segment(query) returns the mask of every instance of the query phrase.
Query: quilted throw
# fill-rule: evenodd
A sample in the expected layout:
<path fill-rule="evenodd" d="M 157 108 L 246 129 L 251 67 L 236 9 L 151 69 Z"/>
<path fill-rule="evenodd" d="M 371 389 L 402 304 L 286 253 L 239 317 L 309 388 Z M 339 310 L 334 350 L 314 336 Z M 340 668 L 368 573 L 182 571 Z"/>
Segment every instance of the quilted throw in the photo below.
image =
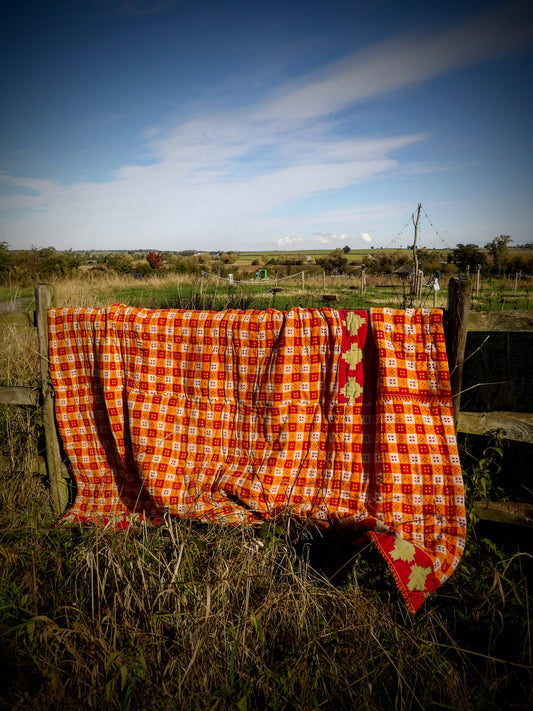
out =
<path fill-rule="evenodd" d="M 256 523 L 291 514 L 323 527 L 335 527 L 356 538 L 368 535 L 382 553 L 411 612 L 457 568 L 464 547 L 466 526 L 463 485 L 456 443 L 441 311 L 377 309 L 366 311 L 295 308 L 289 311 L 222 311 L 152 310 L 117 305 L 101 309 L 54 309 L 49 312 L 50 367 L 56 398 L 57 423 L 77 487 L 76 499 L 64 520 L 123 523 L 141 515 L 156 520 L 165 514 L 207 522 Z"/>

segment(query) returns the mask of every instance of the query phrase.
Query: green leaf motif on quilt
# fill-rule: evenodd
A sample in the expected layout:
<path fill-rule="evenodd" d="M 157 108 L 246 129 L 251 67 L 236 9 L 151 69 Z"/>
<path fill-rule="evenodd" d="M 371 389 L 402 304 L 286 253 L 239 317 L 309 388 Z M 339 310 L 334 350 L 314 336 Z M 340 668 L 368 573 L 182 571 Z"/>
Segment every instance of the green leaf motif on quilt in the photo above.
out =
<path fill-rule="evenodd" d="M 390 555 L 393 560 L 401 560 L 409 563 L 415 560 L 414 559 L 416 550 L 414 545 L 400 536 L 396 536 L 394 545 L 394 549 L 390 553 Z"/>
<path fill-rule="evenodd" d="M 356 399 L 361 396 L 362 392 L 362 387 L 357 381 L 355 377 L 349 377 L 344 387 L 342 388 L 341 393 L 347 398 L 350 405 L 354 404 Z"/>
<path fill-rule="evenodd" d="M 348 351 L 342 353 L 342 357 L 348 364 L 351 370 L 355 369 L 362 359 L 362 352 L 357 344 L 353 343 Z"/>
<path fill-rule="evenodd" d="M 412 567 L 408 585 L 407 586 L 410 591 L 418 590 L 421 591 L 426 591 L 426 581 L 427 577 L 432 571 L 432 567 L 425 567 L 417 565 L 413 565 Z"/>
<path fill-rule="evenodd" d="M 346 327 L 352 337 L 356 335 L 357 332 L 362 325 L 366 323 L 366 318 L 362 317 L 359 313 L 349 312 L 346 315 L 345 323 L 346 321 Z"/>

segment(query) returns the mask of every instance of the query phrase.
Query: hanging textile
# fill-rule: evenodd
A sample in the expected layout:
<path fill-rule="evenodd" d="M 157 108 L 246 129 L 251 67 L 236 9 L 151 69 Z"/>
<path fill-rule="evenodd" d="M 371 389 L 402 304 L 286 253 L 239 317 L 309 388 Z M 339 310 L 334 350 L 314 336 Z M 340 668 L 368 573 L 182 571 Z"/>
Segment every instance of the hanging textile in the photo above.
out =
<path fill-rule="evenodd" d="M 386 560 L 411 612 L 458 566 L 465 540 L 464 492 L 454 432 L 449 377 L 440 310 L 375 309 L 368 311 L 296 308 L 289 311 L 225 311 L 149 310 L 116 305 L 102 309 L 54 309 L 49 312 L 50 367 L 56 398 L 57 423 L 76 484 L 76 499 L 63 520 L 123 523 L 141 516 L 156 520 L 165 514 L 201 521 L 254 524 L 290 514 L 319 526 L 340 528 L 344 535 L 369 535 Z"/>

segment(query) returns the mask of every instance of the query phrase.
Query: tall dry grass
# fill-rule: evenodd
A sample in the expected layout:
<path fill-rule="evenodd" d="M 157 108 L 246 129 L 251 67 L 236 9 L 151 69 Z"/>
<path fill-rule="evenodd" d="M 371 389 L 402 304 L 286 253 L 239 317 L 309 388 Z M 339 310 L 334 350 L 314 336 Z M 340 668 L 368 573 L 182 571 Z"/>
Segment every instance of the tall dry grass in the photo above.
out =
<path fill-rule="evenodd" d="M 405 610 L 377 554 L 326 539 L 291 520 L 266 525 L 260 530 L 199 525 L 168 519 L 158 528 L 145 523 L 126 531 L 92 528 L 51 528 L 36 511 L 43 504 L 36 495 L 34 520 L 28 513 L 24 524 L 5 528 L 0 539 L 0 635 L 3 656 L 0 675 L 0 708 L 35 709 L 352 709 L 526 708 L 531 700 L 531 662 L 525 649 L 513 658 L 498 656 L 494 638 L 506 631 L 505 606 L 512 605 L 511 595 L 523 595 L 525 583 L 513 590 L 502 580 L 502 592 L 475 597 L 456 584 L 413 618 Z M 480 630 L 488 617 L 492 639 L 469 639 L 475 622 Z"/>
<path fill-rule="evenodd" d="M 267 282 L 235 282 L 231 287 L 226 280 L 213 277 L 205 277 L 201 285 L 198 275 L 157 274 L 139 280 L 130 275 L 119 275 L 115 273 L 89 273 L 61 280 L 54 284 L 58 305 L 67 307 L 90 306 L 103 306 L 122 301 L 135 306 L 186 308 L 208 308 L 218 310 L 224 308 L 271 308 L 286 309 L 292 306 L 319 307 L 326 305 L 348 308 L 367 308 L 372 305 L 386 305 L 401 308 L 403 301 L 403 288 L 396 277 L 369 277 L 367 291 L 361 296 L 359 280 L 343 276 L 327 277 L 325 285 L 322 276 L 305 276 L 303 289 L 300 275 L 276 280 L 274 276 Z M 433 306 L 433 292 L 427 292 L 424 297 L 426 306 Z M 330 303 L 324 302 L 323 294 L 335 294 L 337 301 Z M 444 290 L 438 296 L 438 306 L 445 306 Z M 270 290 L 274 288 L 280 289 L 279 293 L 273 294 Z"/>
<path fill-rule="evenodd" d="M 169 274 L 152 276 L 138 280 L 130 275 L 121 275 L 114 272 L 89 272 L 81 276 L 76 276 L 58 281 L 54 285 L 57 305 L 65 308 L 78 307 L 98 307 L 109 305 L 122 291 L 134 288 L 149 298 L 156 292 L 163 289 L 174 288 L 178 294 L 181 285 L 195 283 L 198 279 L 183 275 Z"/>
<path fill-rule="evenodd" d="M 20 525 L 28 509 L 28 499 L 38 501 L 40 505 L 37 519 L 51 512 L 49 499 L 39 481 L 38 455 L 40 447 L 40 413 L 36 408 L 7 406 L 0 404 L 0 530 Z M 38 342 L 36 330 L 9 325 L 3 325 L 0 330 L 2 346 L 0 358 L 0 386 L 40 387 Z"/>
<path fill-rule="evenodd" d="M 456 665 L 442 654 L 439 616 L 413 621 L 387 595 L 361 587 L 356 570 L 357 557 L 350 562 L 352 582 L 340 587 L 312 568 L 301 551 L 302 541 L 279 533 L 280 525 L 263 532 L 264 538 L 249 530 L 201 527 L 169 520 L 157 529 L 146 525 L 126 533 L 109 530 L 26 529 L 3 540 L 2 609 L 4 652 L 4 690 L 0 697 L 6 708 L 31 709 L 107 708 L 112 709 L 341 709 L 436 708 L 441 704 L 458 709 L 470 707 L 464 678 Z"/>

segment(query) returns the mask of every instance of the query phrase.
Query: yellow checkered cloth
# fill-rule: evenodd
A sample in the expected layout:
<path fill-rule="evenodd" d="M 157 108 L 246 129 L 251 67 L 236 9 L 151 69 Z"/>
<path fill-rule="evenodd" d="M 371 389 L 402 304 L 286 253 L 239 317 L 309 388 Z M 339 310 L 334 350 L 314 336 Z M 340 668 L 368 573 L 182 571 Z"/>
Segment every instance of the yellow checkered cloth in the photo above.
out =
<path fill-rule="evenodd" d="M 141 515 L 156 521 L 165 514 L 206 522 L 255 523 L 289 515 L 372 538 L 387 561 L 412 612 L 457 566 L 464 546 L 465 530 L 464 494 L 453 426 L 450 385 L 440 311 L 376 309 L 371 312 L 327 309 L 225 311 L 149 310 L 117 305 L 103 309 L 54 309 L 49 312 L 50 365 L 55 394 L 57 423 L 76 483 L 77 497 L 63 521 L 112 521 L 120 525 Z"/>

